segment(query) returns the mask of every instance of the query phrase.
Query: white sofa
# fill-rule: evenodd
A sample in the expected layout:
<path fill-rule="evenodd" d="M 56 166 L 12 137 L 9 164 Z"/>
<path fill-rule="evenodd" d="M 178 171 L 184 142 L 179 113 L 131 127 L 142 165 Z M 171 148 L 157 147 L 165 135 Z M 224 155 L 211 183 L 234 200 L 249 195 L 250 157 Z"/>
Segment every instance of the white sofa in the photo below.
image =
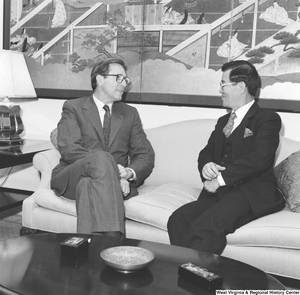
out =
<path fill-rule="evenodd" d="M 156 155 L 154 171 L 139 190 L 140 195 L 125 202 L 126 212 L 126 237 L 164 243 L 169 243 L 166 227 L 168 218 L 173 211 L 180 206 L 197 198 L 202 188 L 202 184 L 197 169 L 197 160 L 199 151 L 204 147 L 217 120 L 209 119 L 200 119 L 198 120 L 184 121 L 146 130 L 147 135 L 154 148 Z M 235 233 L 228 235 L 228 243 L 222 255 L 242 261 L 259 268 L 269 273 L 289 278 L 300 280 L 300 214 L 292 212 L 287 206 L 282 211 L 256 220 L 238 229 Z M 76 217 L 75 202 L 56 195 L 50 188 L 50 183 L 52 168 L 59 162 L 60 154 L 55 148 L 35 155 L 33 162 L 34 167 L 41 172 L 41 180 L 39 186 L 35 192 L 23 202 L 22 222 L 24 228 L 53 232 L 76 232 Z M 281 137 L 281 142 L 277 153 L 276 164 L 294 152 L 300 150 L 300 142 Z"/>

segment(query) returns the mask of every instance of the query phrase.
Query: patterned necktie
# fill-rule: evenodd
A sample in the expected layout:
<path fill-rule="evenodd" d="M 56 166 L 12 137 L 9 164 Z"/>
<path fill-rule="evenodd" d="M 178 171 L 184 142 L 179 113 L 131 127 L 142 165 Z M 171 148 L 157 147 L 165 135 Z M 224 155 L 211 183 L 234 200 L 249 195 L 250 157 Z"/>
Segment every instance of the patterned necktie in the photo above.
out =
<path fill-rule="evenodd" d="M 226 125 L 223 130 L 224 133 L 226 138 L 228 138 L 231 133 L 232 130 L 234 125 L 234 119 L 237 117 L 234 111 L 233 110 Z"/>
<path fill-rule="evenodd" d="M 108 105 L 104 105 L 103 108 L 105 111 L 105 113 L 103 123 L 103 129 L 105 144 L 106 151 L 109 143 L 110 125 L 111 121 L 110 109 Z"/>

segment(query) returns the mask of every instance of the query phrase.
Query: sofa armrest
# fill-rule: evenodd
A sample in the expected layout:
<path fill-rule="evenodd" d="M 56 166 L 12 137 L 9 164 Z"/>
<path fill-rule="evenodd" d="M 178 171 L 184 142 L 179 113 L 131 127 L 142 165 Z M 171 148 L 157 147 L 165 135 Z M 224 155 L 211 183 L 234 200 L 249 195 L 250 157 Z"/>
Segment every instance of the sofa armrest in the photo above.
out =
<path fill-rule="evenodd" d="M 53 168 L 59 163 L 60 157 L 60 153 L 54 148 L 53 148 L 46 151 L 40 152 L 36 154 L 35 155 L 33 159 L 33 166 L 40 172 L 41 176 L 39 187 L 46 188 L 50 188 L 50 184 L 52 172 Z"/>

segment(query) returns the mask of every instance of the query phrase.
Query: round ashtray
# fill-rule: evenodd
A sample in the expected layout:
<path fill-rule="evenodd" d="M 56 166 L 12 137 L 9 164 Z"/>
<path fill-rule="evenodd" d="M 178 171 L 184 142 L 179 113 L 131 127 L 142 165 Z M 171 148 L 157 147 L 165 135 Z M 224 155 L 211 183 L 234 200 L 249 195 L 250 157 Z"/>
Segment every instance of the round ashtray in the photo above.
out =
<path fill-rule="evenodd" d="M 141 269 L 147 266 L 155 257 L 154 253 L 147 249 L 133 246 L 120 246 L 116 247 L 113 247 L 103 250 L 100 254 L 101 257 L 107 265 L 111 267 L 120 272 L 126 273 L 130 273 Z"/>

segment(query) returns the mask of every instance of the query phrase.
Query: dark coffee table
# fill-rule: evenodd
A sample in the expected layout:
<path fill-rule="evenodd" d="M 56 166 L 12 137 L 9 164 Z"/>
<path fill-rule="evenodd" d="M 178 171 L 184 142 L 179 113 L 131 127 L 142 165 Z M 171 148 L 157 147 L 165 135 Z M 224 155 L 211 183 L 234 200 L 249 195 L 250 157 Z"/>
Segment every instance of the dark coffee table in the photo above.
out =
<path fill-rule="evenodd" d="M 285 288 L 282 284 L 270 275 L 246 264 L 220 256 L 179 247 L 150 242 L 128 239 L 120 239 L 97 235 L 49 234 L 38 234 L 31 236 L 25 236 L 5 241 L 0 243 L 0 289 L 5 290 L 9 294 L 43 295 L 58 294 L 86 295 L 91 294 L 103 295 L 108 294 L 139 294 L 164 294 L 215 294 L 215 291 L 209 291 L 178 276 L 178 266 L 187 262 L 192 262 L 215 273 L 223 276 L 223 284 L 219 289 L 237 289 L 241 290 L 250 289 L 264 290 L 268 289 L 277 290 Z M 120 245 L 137 246 L 151 250 L 155 254 L 155 258 L 148 267 L 135 273 L 125 274 L 117 272 L 106 265 L 100 256 L 100 252 L 106 248 Z M 60 258 L 60 243 L 71 236 L 91 237 L 91 241 L 87 260 L 77 267 L 62 262 Z"/>

